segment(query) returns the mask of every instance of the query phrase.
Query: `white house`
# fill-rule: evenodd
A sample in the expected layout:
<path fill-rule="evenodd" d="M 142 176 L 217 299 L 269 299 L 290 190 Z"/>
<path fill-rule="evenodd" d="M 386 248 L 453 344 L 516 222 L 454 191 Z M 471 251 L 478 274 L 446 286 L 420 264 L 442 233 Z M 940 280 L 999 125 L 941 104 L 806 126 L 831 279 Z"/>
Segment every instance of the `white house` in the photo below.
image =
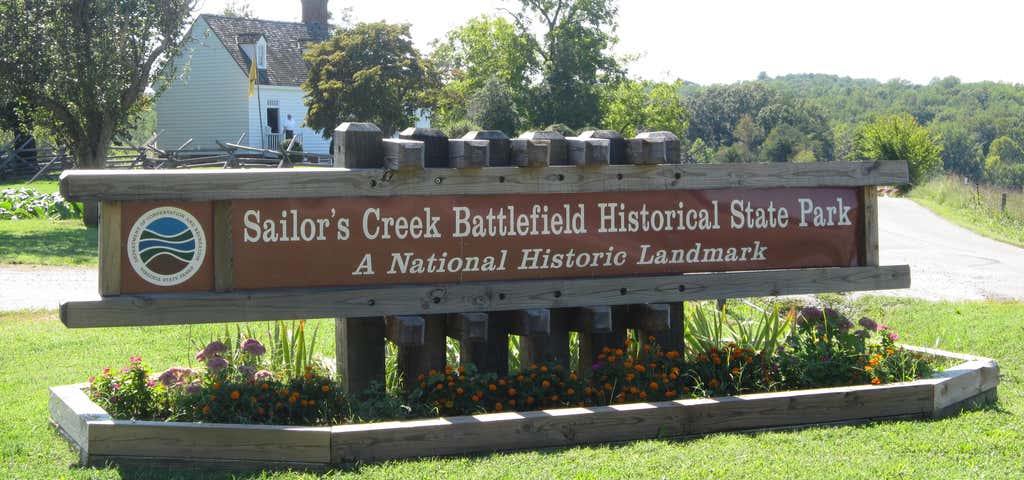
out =
<path fill-rule="evenodd" d="M 217 140 L 235 142 L 244 133 L 243 143 L 249 146 L 276 149 L 285 137 L 286 120 L 289 113 L 300 127 L 295 133 L 306 152 L 329 154 L 329 142 L 321 133 L 305 127 L 302 123 L 307 111 L 300 86 L 308 77 L 308 66 L 301 56 L 311 43 L 323 41 L 329 36 L 327 0 L 302 0 L 302 23 L 272 21 L 203 14 L 198 17 L 187 35 L 191 38 L 174 61 L 177 76 L 156 100 L 157 131 L 164 131 L 157 142 L 163 148 L 176 148 L 191 138 L 190 150 L 215 150 Z M 258 74 L 258 94 L 248 95 L 250 66 L 255 60 Z"/>

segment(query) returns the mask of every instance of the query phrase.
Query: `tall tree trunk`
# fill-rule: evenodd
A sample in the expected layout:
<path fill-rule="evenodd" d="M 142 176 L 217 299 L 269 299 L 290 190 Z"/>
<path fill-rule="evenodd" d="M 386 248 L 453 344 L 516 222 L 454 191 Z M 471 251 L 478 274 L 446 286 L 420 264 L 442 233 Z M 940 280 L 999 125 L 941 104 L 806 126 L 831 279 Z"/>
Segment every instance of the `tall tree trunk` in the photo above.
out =
<path fill-rule="evenodd" d="M 76 149 L 76 155 L 77 165 L 79 169 L 102 169 L 106 167 L 106 162 L 110 141 L 110 135 L 101 135 L 97 137 L 103 137 L 80 143 Z M 99 204 L 95 201 L 83 202 L 83 222 L 88 227 L 97 227 L 99 223 Z"/>

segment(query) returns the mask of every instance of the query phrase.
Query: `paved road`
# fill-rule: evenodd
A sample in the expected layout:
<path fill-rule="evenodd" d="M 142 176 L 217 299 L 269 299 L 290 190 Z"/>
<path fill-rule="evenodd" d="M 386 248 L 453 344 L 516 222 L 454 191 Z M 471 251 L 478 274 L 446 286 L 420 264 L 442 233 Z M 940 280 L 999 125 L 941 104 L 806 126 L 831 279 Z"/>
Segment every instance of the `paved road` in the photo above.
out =
<path fill-rule="evenodd" d="M 989 239 L 947 222 L 923 207 L 906 198 L 879 198 L 879 221 L 880 263 L 884 265 L 909 264 L 911 268 L 911 289 L 884 293 L 938 300 L 992 299 L 997 300 L 1024 300 L 1024 249 Z"/>
<path fill-rule="evenodd" d="M 876 293 L 938 300 L 1005 299 L 1024 299 L 1024 250 L 977 235 L 947 222 L 910 200 L 893 198 L 881 198 L 879 204 L 880 226 L 880 260 L 883 265 L 910 264 L 912 273 L 912 288 L 905 290 L 898 290 Z M 97 290 L 97 274 L 95 268 L 71 267 L 7 266 L 0 266 L 0 310 L 40 308 L 49 309 L 57 308 L 60 302 L 75 299 L 95 297 Z"/>

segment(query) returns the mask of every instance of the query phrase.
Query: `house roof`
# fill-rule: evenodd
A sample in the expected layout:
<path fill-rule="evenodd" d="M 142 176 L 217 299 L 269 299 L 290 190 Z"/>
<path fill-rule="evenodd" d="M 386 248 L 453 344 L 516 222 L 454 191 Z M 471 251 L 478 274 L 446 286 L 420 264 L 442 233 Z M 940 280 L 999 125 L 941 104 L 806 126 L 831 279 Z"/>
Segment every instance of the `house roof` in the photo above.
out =
<path fill-rule="evenodd" d="M 308 65 L 302 58 L 304 45 L 309 42 L 324 40 L 323 34 L 317 32 L 317 28 L 302 23 L 273 21 L 205 14 L 199 16 L 204 19 L 226 48 L 239 67 L 248 75 L 251 60 L 241 48 L 241 44 L 254 43 L 262 35 L 267 41 L 267 70 L 259 72 L 259 83 L 265 85 L 290 86 L 300 86 L 308 77 Z"/>

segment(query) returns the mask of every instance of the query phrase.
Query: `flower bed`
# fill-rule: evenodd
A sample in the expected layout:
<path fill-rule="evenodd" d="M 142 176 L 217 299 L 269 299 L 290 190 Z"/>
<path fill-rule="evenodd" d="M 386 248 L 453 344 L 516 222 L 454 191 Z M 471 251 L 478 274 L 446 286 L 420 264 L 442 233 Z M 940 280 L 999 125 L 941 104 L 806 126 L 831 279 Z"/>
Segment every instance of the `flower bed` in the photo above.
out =
<path fill-rule="evenodd" d="M 82 453 L 83 462 L 156 458 L 219 461 L 295 462 L 321 466 L 347 461 L 475 452 L 708 433 L 716 431 L 942 414 L 951 406 L 981 395 L 994 395 L 999 370 L 991 360 L 898 346 L 893 331 L 862 318 L 859 328 L 837 312 L 808 308 L 784 318 L 784 330 L 763 321 L 758 335 L 735 334 L 732 341 L 721 342 L 721 323 L 697 316 L 687 335 L 688 352 L 664 351 L 648 339 L 601 351 L 587 376 L 555 364 L 531 365 L 505 377 L 475 371 L 472 365 L 429 372 L 403 396 L 376 388 L 348 398 L 318 361 L 296 362 L 305 355 L 289 355 L 284 368 L 263 371 L 265 347 L 253 338 L 245 338 L 234 350 L 222 341 L 212 342 L 195 357 L 207 365 L 204 372 L 178 366 L 150 376 L 137 357 L 118 373 L 107 370 L 83 387 L 56 387 L 51 390 L 51 416 Z M 913 380 L 928 373 L 934 357 L 965 362 L 934 377 Z M 407 420 L 399 422 L 359 423 L 376 420 Z M 755 337 L 761 349 L 749 347 Z"/>

